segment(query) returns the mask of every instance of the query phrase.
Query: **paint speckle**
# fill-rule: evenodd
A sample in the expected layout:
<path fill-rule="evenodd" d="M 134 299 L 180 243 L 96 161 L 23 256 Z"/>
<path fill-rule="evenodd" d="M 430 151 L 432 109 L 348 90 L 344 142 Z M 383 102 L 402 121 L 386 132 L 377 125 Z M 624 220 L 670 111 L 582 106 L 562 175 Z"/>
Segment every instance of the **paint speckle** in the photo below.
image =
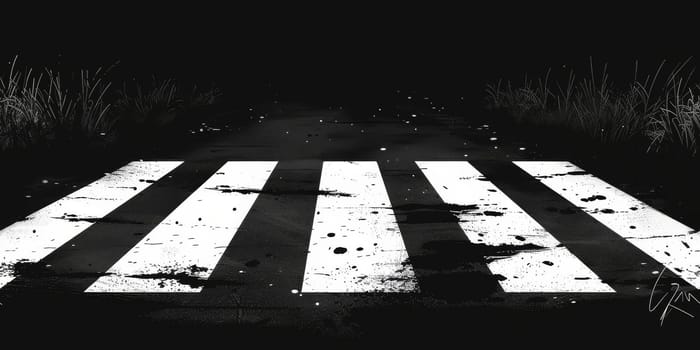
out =
<path fill-rule="evenodd" d="M 582 198 L 581 201 L 586 202 L 588 202 L 598 200 L 605 200 L 606 198 L 605 196 L 599 195 L 594 195 L 586 198 Z"/>
<path fill-rule="evenodd" d="M 336 254 L 343 254 L 347 252 L 347 248 L 342 247 L 339 247 L 335 248 L 333 252 Z"/>

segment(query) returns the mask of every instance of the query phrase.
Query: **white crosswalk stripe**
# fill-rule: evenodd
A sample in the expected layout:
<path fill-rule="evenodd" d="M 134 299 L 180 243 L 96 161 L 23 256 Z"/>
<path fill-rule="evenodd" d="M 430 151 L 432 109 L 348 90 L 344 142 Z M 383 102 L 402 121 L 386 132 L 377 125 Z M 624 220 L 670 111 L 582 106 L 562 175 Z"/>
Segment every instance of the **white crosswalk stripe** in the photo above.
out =
<path fill-rule="evenodd" d="M 519 161 L 514 163 L 523 170 L 584 211 L 657 261 L 665 266 L 696 288 L 700 288 L 700 239 L 696 231 L 653 208 L 567 161 Z"/>
<path fill-rule="evenodd" d="M 107 275 L 98 279 L 86 292 L 198 292 L 202 290 L 201 282 L 209 277 L 246 216 L 276 165 L 276 162 L 264 162 L 228 162 L 221 168 L 148 234 L 142 240 L 107 271 Z"/>
<path fill-rule="evenodd" d="M 387 193 L 378 166 L 376 162 L 324 162 L 319 189 L 323 194 L 318 197 L 303 282 L 302 292 L 352 293 L 359 292 L 417 292 L 418 287 L 412 266 L 408 262 L 408 255 Z"/>
<path fill-rule="evenodd" d="M 0 289 L 15 278 L 15 267 L 17 263 L 34 263 L 42 259 L 120 206 L 138 194 L 181 164 L 180 161 L 141 161 L 129 163 L 125 166 L 37 211 L 18 222 L 0 231 Z"/>
<path fill-rule="evenodd" d="M 462 210 L 454 213 L 459 217 L 459 225 L 472 243 L 496 247 L 504 251 L 502 255 L 487 257 L 491 261 L 487 265 L 491 272 L 506 278 L 499 282 L 505 292 L 615 292 L 612 288 L 601 281 L 596 275 L 532 218 L 468 162 L 464 161 L 418 161 L 417 164 L 444 202 L 461 206 Z"/>
<path fill-rule="evenodd" d="M 377 163 L 373 161 L 330 161 L 323 164 L 301 289 L 303 293 L 413 293 L 421 291 L 412 266 Z M 195 293 L 201 291 L 277 165 L 275 161 L 233 161 L 225 164 L 85 291 L 103 293 Z M 454 206 L 459 226 L 472 244 L 484 245 L 492 253 L 485 257 L 490 271 L 499 277 L 501 288 L 508 293 L 610 293 L 615 291 L 504 193 L 467 161 L 416 161 L 418 166 L 444 203 Z M 515 161 L 514 164 L 584 211 L 695 287 L 700 287 L 700 243 L 696 231 L 566 161 Z M 141 161 L 130 163 L 0 231 L 0 289 L 15 278 L 17 264 L 38 262 L 178 167 L 181 161 Z"/>

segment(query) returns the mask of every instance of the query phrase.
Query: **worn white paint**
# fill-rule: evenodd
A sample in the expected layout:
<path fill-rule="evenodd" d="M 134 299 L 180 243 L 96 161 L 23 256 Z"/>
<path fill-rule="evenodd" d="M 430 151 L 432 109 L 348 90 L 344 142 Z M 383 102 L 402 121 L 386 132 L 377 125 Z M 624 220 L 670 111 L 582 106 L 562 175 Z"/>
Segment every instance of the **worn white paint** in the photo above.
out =
<path fill-rule="evenodd" d="M 603 282 L 586 266 L 540 225 L 468 162 L 464 161 L 420 161 L 416 163 L 442 199 L 446 203 L 458 206 L 453 212 L 459 219 L 459 224 L 471 243 L 504 248 L 501 253 L 495 248 L 495 255 L 486 258 L 491 261 L 487 264 L 492 273 L 506 277 L 499 283 L 505 292 L 615 292 L 612 288 Z"/>
<path fill-rule="evenodd" d="M 207 280 L 246 216 L 276 165 L 276 162 L 228 162 L 202 185 L 133 248 L 108 270 L 106 275 L 98 279 L 86 292 L 199 292 L 202 288 L 202 282 Z"/>
<path fill-rule="evenodd" d="M 318 196 L 309 247 L 302 289 L 302 293 L 317 292 L 340 293 L 379 292 L 417 292 L 418 287 L 412 266 L 407 262 L 408 256 L 377 163 L 372 161 L 361 162 L 324 162 L 319 190 L 323 193 Z"/>
<path fill-rule="evenodd" d="M 529 174 L 535 177 L 545 185 L 575 205 L 581 208 L 594 218 L 650 256 L 667 267 L 696 288 L 700 288 L 700 241 L 697 231 L 679 222 L 618 189 L 569 162 L 563 161 L 516 161 L 515 164 Z"/>
<path fill-rule="evenodd" d="M 164 176 L 183 162 L 177 161 L 140 161 L 132 162 L 92 183 L 27 216 L 25 220 L 15 223 L 0 231 L 0 289 L 15 278 L 14 267 L 17 262 L 34 263 L 44 258 L 102 218 Z"/>

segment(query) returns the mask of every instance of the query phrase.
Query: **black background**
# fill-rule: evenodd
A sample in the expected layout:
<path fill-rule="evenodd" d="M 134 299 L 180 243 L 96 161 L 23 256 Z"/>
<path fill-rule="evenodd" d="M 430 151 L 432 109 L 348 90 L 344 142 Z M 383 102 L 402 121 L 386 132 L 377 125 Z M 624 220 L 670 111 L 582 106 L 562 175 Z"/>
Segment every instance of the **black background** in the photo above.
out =
<path fill-rule="evenodd" d="M 590 56 L 598 63 L 609 63 L 612 74 L 625 78 L 632 75 L 634 61 L 639 59 L 644 69 L 653 70 L 663 58 L 676 62 L 695 55 L 698 48 L 695 25 L 689 7 L 662 7 L 640 8 L 638 4 L 601 4 L 591 3 L 525 4 L 461 2 L 450 7 L 431 4 L 307 4 L 303 7 L 268 3 L 253 7 L 233 2 L 214 4 L 200 2 L 182 5 L 152 3 L 144 4 L 94 2 L 83 6 L 48 8 L 37 4 L 20 9 L 6 8 L 3 19 L 5 42 L 0 52 L 3 59 L 9 60 L 19 52 L 21 63 L 36 67 L 47 66 L 69 71 L 120 63 L 116 72 L 125 78 L 170 77 L 202 83 L 216 82 L 232 98 L 243 100 L 277 93 L 279 98 L 344 101 L 371 97 L 399 89 L 468 97 L 469 101 L 480 103 L 485 83 L 502 78 L 520 78 L 526 73 L 539 76 L 549 67 L 587 67 Z"/>

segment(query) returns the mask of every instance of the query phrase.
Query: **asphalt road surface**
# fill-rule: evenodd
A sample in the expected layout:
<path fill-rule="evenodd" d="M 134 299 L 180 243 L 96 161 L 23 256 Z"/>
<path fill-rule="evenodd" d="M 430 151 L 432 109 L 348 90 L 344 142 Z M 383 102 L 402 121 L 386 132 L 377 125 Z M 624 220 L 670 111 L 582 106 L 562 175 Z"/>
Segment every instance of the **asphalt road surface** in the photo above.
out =
<path fill-rule="evenodd" d="M 193 133 L 210 132 L 210 139 L 179 151 L 126 162 L 100 173 L 62 181 L 51 179 L 33 187 L 24 197 L 1 198 L 4 206 L 18 208 L 25 220 L 6 219 L 0 235 L 0 344 L 61 340 L 84 346 L 150 340 L 181 345 L 222 339 L 238 345 L 275 343 L 302 347 L 310 341 L 330 342 L 359 341 L 394 344 L 450 344 L 467 347 L 484 339 L 489 344 L 513 343 L 548 346 L 589 341 L 602 344 L 682 341 L 699 325 L 693 317 L 700 309 L 693 293 L 700 284 L 700 240 L 692 228 L 644 202 L 642 198 L 571 159 L 547 159 L 533 146 L 502 138 L 498 129 L 476 118 L 454 115 L 425 98 L 420 107 L 374 106 L 364 109 L 277 104 L 250 107 L 245 124 L 205 126 Z M 60 182 L 61 190 L 46 190 Z"/>

